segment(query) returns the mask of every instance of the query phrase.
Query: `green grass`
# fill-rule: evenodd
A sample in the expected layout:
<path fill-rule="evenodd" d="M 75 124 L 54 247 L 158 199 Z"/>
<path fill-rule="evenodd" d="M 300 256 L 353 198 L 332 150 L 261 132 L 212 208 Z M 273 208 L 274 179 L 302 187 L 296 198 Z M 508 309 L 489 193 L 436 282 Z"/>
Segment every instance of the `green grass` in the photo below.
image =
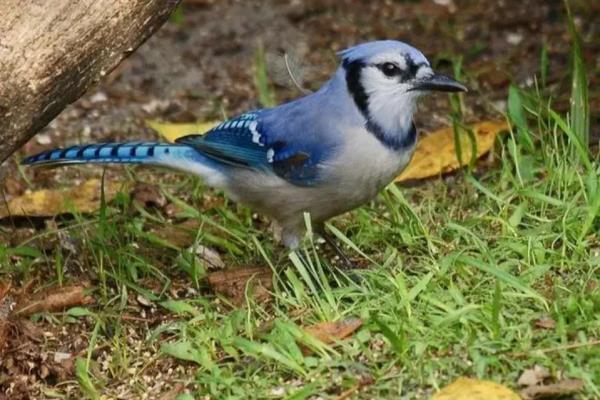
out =
<path fill-rule="evenodd" d="M 478 178 L 467 171 L 448 180 L 436 179 L 414 188 L 388 187 L 373 203 L 332 221 L 333 231 L 352 256 L 367 261 L 367 268 L 350 272 L 337 270 L 309 238 L 301 250 L 286 257 L 271 241 L 264 221 L 256 219 L 250 210 L 231 203 L 192 178 L 164 179 L 159 183 L 166 194 L 181 207 L 179 218 L 196 218 L 201 225 L 194 243 L 220 250 L 228 265 L 268 265 L 276 271 L 272 302 L 260 304 L 250 298 L 247 308 L 230 307 L 227 300 L 206 290 L 205 271 L 189 250 L 180 249 L 150 233 L 150 229 L 173 223 L 158 212 L 134 207 L 125 193 L 94 216 L 77 219 L 40 237 L 71 236 L 78 244 L 80 270 L 93 277 L 96 306 L 89 312 L 78 308 L 55 316 L 57 324 L 87 324 L 89 349 L 76 363 L 76 377 L 81 395 L 96 399 L 102 393 L 113 396 L 121 385 L 129 386 L 133 398 L 146 392 L 150 384 L 141 377 L 166 359 L 181 369 L 176 379 L 192 387 L 194 396 L 211 398 L 302 399 L 315 395 L 328 399 L 368 381 L 357 395 L 361 398 L 421 398 L 463 375 L 495 380 L 513 387 L 521 371 L 536 364 L 586 382 L 582 400 L 600 397 L 600 345 L 585 345 L 600 338 L 600 239 L 597 232 L 600 195 L 597 155 L 585 147 L 581 130 L 587 117 L 578 107 L 569 117 L 552 112 L 541 93 L 510 88 L 508 110 L 515 129 L 498 141 L 495 151 L 498 164 Z M 41 255 L 29 241 L 16 249 L 1 249 L 3 272 L 27 280 L 41 268 L 51 268 L 46 284 L 78 280 L 60 265 L 71 256 L 60 248 L 53 254 Z M 322 345 L 299 328 L 317 322 L 359 317 L 365 322 L 360 330 L 337 346 Z M 126 320 L 138 295 L 155 304 L 156 313 L 169 316 L 161 323 L 151 326 Z M 99 346 L 112 355 L 108 368 L 102 370 L 94 348 Z M 547 316 L 556 321 L 556 329 L 536 329 L 535 321 Z M 186 285 L 195 290 L 182 298 L 174 298 L 170 289 Z M 133 171 L 132 179 L 142 180 L 154 173 Z M 575 71 L 573 81 L 585 82 L 585 75 Z M 576 101 L 587 101 L 584 94 L 573 92 Z M 222 204 L 208 209 L 205 204 L 216 199 Z M 265 78 L 258 77 L 259 87 L 268 88 Z M 67 397 L 58 385 L 51 393 Z M 142 346 L 131 345 L 131 331 Z M 265 103 L 274 97 L 270 94 L 261 96 Z"/>

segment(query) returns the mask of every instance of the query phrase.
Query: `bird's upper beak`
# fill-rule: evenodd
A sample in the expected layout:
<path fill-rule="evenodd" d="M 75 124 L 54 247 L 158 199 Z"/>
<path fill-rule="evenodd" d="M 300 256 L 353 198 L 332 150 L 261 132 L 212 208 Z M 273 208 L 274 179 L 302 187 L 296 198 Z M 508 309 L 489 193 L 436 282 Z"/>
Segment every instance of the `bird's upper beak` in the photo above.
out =
<path fill-rule="evenodd" d="M 409 91 L 429 91 L 452 92 L 468 92 L 468 88 L 461 83 L 441 74 L 433 74 L 431 76 L 415 80 Z"/>

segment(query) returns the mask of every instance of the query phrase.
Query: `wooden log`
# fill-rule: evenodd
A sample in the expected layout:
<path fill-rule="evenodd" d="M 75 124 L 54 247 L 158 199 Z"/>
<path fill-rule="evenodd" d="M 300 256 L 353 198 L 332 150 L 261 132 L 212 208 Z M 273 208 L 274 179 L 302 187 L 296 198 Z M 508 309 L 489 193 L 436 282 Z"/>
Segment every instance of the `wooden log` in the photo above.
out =
<path fill-rule="evenodd" d="M 66 106 L 81 97 L 89 87 L 106 75 L 158 29 L 181 0 L 3 0 L 0 3 L 0 163 L 4 160 L 61 112 Z"/>

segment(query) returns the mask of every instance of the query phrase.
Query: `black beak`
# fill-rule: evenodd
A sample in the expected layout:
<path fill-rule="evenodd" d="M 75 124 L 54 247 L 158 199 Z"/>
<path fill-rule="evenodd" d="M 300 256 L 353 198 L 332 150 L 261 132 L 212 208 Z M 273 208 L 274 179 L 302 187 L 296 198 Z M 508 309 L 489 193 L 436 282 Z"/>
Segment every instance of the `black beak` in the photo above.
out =
<path fill-rule="evenodd" d="M 446 76 L 439 74 L 435 74 L 429 77 L 421 79 L 415 81 L 413 85 L 408 91 L 428 91 L 451 92 L 466 92 L 468 91 L 467 87 L 460 83 Z"/>

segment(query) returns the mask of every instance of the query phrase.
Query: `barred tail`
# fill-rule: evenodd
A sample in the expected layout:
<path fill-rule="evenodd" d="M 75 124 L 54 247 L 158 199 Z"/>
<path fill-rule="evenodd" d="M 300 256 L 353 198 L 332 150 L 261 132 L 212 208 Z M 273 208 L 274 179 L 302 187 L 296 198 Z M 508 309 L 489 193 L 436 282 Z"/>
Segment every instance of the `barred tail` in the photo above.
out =
<path fill-rule="evenodd" d="M 210 186 L 222 186 L 223 178 L 222 169 L 218 164 L 204 156 L 190 146 L 177 144 L 153 142 L 126 142 L 124 143 L 102 143 L 69 147 L 69 148 L 46 151 L 26 158 L 22 160 L 22 165 L 41 166 L 56 166 L 93 163 L 108 163 L 141 164 L 164 166 L 195 174 L 204 178 Z"/>
<path fill-rule="evenodd" d="M 69 147 L 65 149 L 57 149 L 43 152 L 26 158 L 22 160 L 22 164 L 26 165 L 41 166 L 57 166 L 71 164 L 96 163 L 131 163 L 154 164 L 163 164 L 171 158 L 176 157 L 182 149 L 188 149 L 190 147 L 165 143 L 142 142 L 124 143 L 102 143 Z"/>

